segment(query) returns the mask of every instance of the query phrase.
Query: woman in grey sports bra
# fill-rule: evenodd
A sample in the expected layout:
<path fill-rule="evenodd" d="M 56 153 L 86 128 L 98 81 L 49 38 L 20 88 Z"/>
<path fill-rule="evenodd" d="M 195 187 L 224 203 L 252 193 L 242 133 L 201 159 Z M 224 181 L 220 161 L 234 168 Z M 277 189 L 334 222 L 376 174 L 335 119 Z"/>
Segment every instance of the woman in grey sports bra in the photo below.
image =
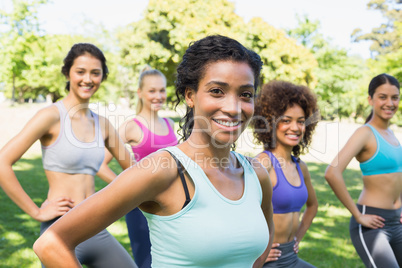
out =
<path fill-rule="evenodd" d="M 92 112 L 88 107 L 90 99 L 98 89 L 102 81 L 107 78 L 108 72 L 105 58 L 101 50 L 92 44 L 80 43 L 73 46 L 64 60 L 62 71 L 68 81 L 66 87 L 68 94 L 65 98 L 52 105 L 41 110 L 28 122 L 21 132 L 6 144 L 0 152 L 0 184 L 8 196 L 25 212 L 36 220 L 41 222 L 41 234 L 45 231 L 52 223 L 90 196 L 95 193 L 94 176 L 99 170 L 104 158 L 105 146 L 119 162 L 124 170 L 131 165 L 131 157 L 108 120 Z M 132 259 L 125 249 L 105 230 L 98 230 L 96 235 L 79 245 L 75 251 L 81 263 L 93 267 L 136 267 Z M 43 165 L 49 185 L 48 196 L 39 208 L 22 188 L 13 170 L 12 166 L 30 147 L 37 139 L 41 141 L 42 149 Z M 109 182 L 113 179 L 112 172 L 108 172 L 105 166 L 100 177 Z"/>
<path fill-rule="evenodd" d="M 343 148 L 328 167 L 325 175 L 326 179 L 338 198 L 352 214 L 349 228 L 351 239 L 356 250 L 366 267 L 378 267 L 395 268 L 402 267 L 402 177 L 402 147 L 393 132 L 389 129 L 390 121 L 398 109 L 400 98 L 400 85 L 396 78 L 387 74 L 380 74 L 372 79 L 369 85 L 369 102 L 373 109 L 365 124 L 356 130 Z M 363 176 L 364 188 L 355 204 L 346 187 L 342 173 L 354 156 L 359 161 Z"/>

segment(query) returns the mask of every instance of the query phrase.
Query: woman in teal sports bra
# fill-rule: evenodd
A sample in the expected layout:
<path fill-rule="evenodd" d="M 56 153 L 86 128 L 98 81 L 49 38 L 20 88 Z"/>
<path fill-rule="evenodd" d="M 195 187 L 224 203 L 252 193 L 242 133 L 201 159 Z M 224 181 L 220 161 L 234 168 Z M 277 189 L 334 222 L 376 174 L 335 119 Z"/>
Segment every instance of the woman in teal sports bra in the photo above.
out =
<path fill-rule="evenodd" d="M 68 81 L 66 85 L 67 96 L 53 104 L 38 111 L 17 136 L 8 142 L 0 151 L 0 185 L 8 196 L 26 213 L 34 219 L 41 222 L 41 233 L 60 218 L 95 192 L 95 175 L 99 170 L 104 158 L 104 151 L 106 147 L 114 156 L 120 156 L 119 163 L 123 168 L 128 168 L 132 163 L 130 155 L 120 140 L 118 135 L 107 119 L 91 111 L 88 106 L 91 98 L 98 90 L 103 80 L 107 78 L 108 70 L 103 52 L 93 44 L 85 43 L 74 44 L 65 58 L 62 73 Z M 137 267 L 129 254 L 107 230 L 103 229 L 93 237 L 88 236 L 77 246 L 76 251 L 79 262 L 95 268 L 124 267 Z M 33 143 L 39 139 L 42 147 L 42 161 L 49 187 L 46 199 L 39 208 L 21 186 L 12 168 L 13 164 L 18 161 Z M 84 218 L 77 229 L 87 224 Z M 91 218 L 92 211 L 87 211 L 86 218 Z"/>
<path fill-rule="evenodd" d="M 335 159 L 328 167 L 325 175 L 326 179 L 338 198 L 351 213 L 350 230 L 351 239 L 356 250 L 366 267 L 373 267 L 396 268 L 402 266 L 402 211 L 401 206 L 402 184 L 402 146 L 393 133 L 389 128 L 390 122 L 393 116 L 398 110 L 400 98 L 400 86 L 398 81 L 393 77 L 387 74 L 380 74 L 372 79 L 369 85 L 369 102 L 373 109 L 364 126 L 360 127 L 351 137 Z M 348 192 L 344 182 L 342 174 L 354 156 L 359 161 L 363 177 L 364 186 L 356 205 Z"/>
<path fill-rule="evenodd" d="M 162 149 L 145 157 L 134 166 L 122 172 L 112 183 L 72 210 L 48 229 L 34 244 L 34 251 L 48 267 L 80 267 L 73 250 L 79 242 L 103 229 L 138 206 L 147 218 L 150 231 L 152 266 L 157 268 L 198 267 L 241 268 L 262 267 L 272 243 L 273 226 L 271 201 L 272 197 L 272 189 L 268 173 L 256 159 L 250 159 L 231 151 L 235 142 L 247 126 L 254 113 L 254 96 L 257 90 L 262 63 L 258 55 L 233 39 L 218 35 L 211 35 L 190 44 L 177 68 L 176 93 L 178 103 L 183 102 L 187 105 L 186 113 L 181 122 L 184 141 L 178 145 Z M 90 211 L 92 217 L 85 217 Z M 83 220 L 86 224 L 80 225 Z"/>

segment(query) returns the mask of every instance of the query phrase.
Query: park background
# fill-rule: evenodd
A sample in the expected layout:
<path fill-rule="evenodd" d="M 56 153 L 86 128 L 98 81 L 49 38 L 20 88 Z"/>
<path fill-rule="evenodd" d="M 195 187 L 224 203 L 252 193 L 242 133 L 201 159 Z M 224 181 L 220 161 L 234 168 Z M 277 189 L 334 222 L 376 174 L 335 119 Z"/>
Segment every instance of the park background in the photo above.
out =
<path fill-rule="evenodd" d="M 81 25 L 76 33 L 51 33 L 44 30 L 39 11 L 53 3 L 47 0 L 1 0 L 0 10 L 0 148 L 11 138 L 19 132 L 27 121 L 41 108 L 65 96 L 65 79 L 60 73 L 63 57 L 75 42 L 92 42 L 104 51 L 107 58 L 110 74 L 97 93 L 92 108 L 109 119 L 116 127 L 126 119 L 134 116 L 138 76 L 141 69 L 147 64 L 161 70 L 168 77 L 168 104 L 163 113 L 174 118 L 176 125 L 182 113 L 181 105 L 177 111 L 173 111 L 175 69 L 189 43 L 210 34 L 222 34 L 235 38 L 258 53 L 264 62 L 261 83 L 276 79 L 307 85 L 316 93 L 319 101 L 321 116 L 309 153 L 301 157 L 308 163 L 320 205 L 318 214 L 301 245 L 300 256 L 318 267 L 363 267 L 350 241 L 348 230 L 349 213 L 336 198 L 324 179 L 325 168 L 350 136 L 363 122 L 370 109 L 367 102 L 367 87 L 370 80 L 376 74 L 387 72 L 402 82 L 402 13 L 400 0 L 367 0 L 367 9 L 376 14 L 373 28 L 368 30 L 356 29 L 350 33 L 350 42 L 368 44 L 366 53 L 357 53 L 341 46 L 329 37 L 331 33 L 322 31 L 321 21 L 304 14 L 297 14 L 293 28 L 278 28 L 271 25 L 269 20 L 250 15 L 247 20 L 236 13 L 236 5 L 241 1 L 215 0 L 196 1 L 192 0 L 149 0 L 142 7 L 142 14 L 137 20 L 124 19 L 125 25 L 110 29 L 106 25 L 83 18 L 78 19 L 71 25 Z M 0 267 L 39 267 L 39 263 L 32 250 L 32 245 L 39 234 L 39 224 L 26 215 L 0 190 Z M 37 141 L 14 167 L 23 187 L 39 206 L 45 200 L 47 187 L 40 157 L 40 146 Z M 345 179 L 353 198 L 357 199 L 362 185 L 357 163 L 354 159 L 345 173 Z M 237 151 L 253 156 L 262 148 L 253 139 L 249 128 L 238 142 Z M 108 228 L 128 250 L 130 246 L 124 221 L 120 220 Z M 402 140 L 402 102 L 391 126 L 400 141 Z M 96 179 L 97 191 L 106 185 Z M 339 14 L 339 23 L 346 18 L 336 9 Z M 116 162 L 111 163 L 112 168 L 119 172 Z M 7 8 L 3 8 L 4 2 L 8 2 Z M 359 18 L 356 13 L 356 26 Z"/>

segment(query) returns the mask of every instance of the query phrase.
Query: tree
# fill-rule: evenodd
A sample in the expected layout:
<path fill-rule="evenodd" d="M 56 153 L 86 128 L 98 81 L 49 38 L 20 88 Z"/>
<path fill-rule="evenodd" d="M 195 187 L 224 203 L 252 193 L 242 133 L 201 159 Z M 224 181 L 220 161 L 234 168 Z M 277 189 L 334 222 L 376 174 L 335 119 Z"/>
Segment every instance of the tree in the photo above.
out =
<path fill-rule="evenodd" d="M 0 20 L 2 24 L 6 26 L 4 31 L 0 33 L 0 53 L 2 80 L 11 85 L 12 89 L 12 100 L 15 101 L 17 93 L 20 101 L 22 100 L 26 87 L 23 86 L 21 82 L 26 81 L 26 78 L 22 76 L 23 72 L 29 68 L 29 66 L 26 61 L 26 57 L 32 52 L 30 44 L 41 38 L 39 34 L 40 32 L 38 21 L 36 16 L 38 6 L 47 2 L 47 0 L 34 0 L 28 1 L 12 0 L 13 10 L 10 12 L 5 12 L 4 10 L 0 10 Z"/>
<path fill-rule="evenodd" d="M 262 73 L 262 84 L 274 79 L 279 80 L 285 80 L 306 85 L 312 87 L 316 86 L 317 80 L 312 71 L 317 67 L 317 62 L 311 52 L 303 46 L 296 43 L 296 41 L 287 37 L 284 31 L 276 29 L 259 18 L 254 18 L 247 24 L 246 37 L 246 44 L 261 56 L 264 63 Z"/>
<path fill-rule="evenodd" d="M 330 44 L 330 40 L 327 40 L 320 32 L 320 21 L 310 21 L 307 16 L 302 17 L 297 17 L 298 21 L 298 27 L 287 31 L 288 35 L 294 38 L 309 49 L 313 54 L 318 63 L 318 67 L 313 71 L 318 80 L 318 84 L 313 88 L 318 97 L 321 114 L 324 119 L 331 119 L 335 117 L 346 117 L 353 116 L 355 119 L 362 116 L 365 110 L 366 105 L 366 98 L 361 98 L 367 94 L 361 92 L 364 90 L 361 86 L 366 71 L 364 62 L 361 58 L 350 57 L 345 49 L 339 48 Z"/>
<path fill-rule="evenodd" d="M 392 52 L 395 52 L 401 49 L 400 42 L 400 34 L 398 39 L 397 27 L 397 23 L 400 23 L 402 20 L 402 0 L 371 0 L 367 5 L 369 9 L 376 10 L 380 11 L 385 18 L 387 20 L 378 27 L 373 28 L 371 33 L 362 33 L 362 29 L 355 29 L 352 35 L 355 42 L 366 41 L 372 41 L 372 44 L 370 48 L 373 56 L 382 55 Z"/>
<path fill-rule="evenodd" d="M 226 0 L 207 0 L 203 1 L 189 0 L 150 0 L 143 19 L 133 23 L 121 30 L 118 36 L 124 66 L 128 68 L 136 81 L 140 71 L 146 63 L 162 71 L 166 75 L 168 82 L 168 102 L 172 102 L 176 68 L 189 44 L 194 41 L 212 34 L 219 34 L 228 36 L 237 40 L 259 53 L 266 65 L 263 70 L 264 80 L 278 78 L 289 80 L 296 79 L 305 83 L 314 83 L 315 80 L 310 71 L 316 63 L 310 52 L 298 45 L 292 40 L 286 37 L 284 33 L 271 27 L 260 19 L 253 19 L 248 25 L 234 11 L 234 4 Z"/>

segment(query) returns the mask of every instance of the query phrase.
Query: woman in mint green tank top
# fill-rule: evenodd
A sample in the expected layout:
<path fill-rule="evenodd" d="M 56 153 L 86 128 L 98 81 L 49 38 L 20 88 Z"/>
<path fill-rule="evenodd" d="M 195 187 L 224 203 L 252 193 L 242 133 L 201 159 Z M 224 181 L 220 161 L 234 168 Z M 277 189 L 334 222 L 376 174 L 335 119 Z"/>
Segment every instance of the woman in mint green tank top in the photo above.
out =
<path fill-rule="evenodd" d="M 212 35 L 191 43 L 177 69 L 176 90 L 177 101 L 186 103 L 186 112 L 180 123 L 183 133 L 183 142 L 176 146 L 163 149 L 149 155 L 119 175 L 112 183 L 54 224 L 35 242 L 34 249 L 43 262 L 50 267 L 78 267 L 74 249 L 79 242 L 101 230 L 133 209 L 139 207 L 148 220 L 151 241 L 152 267 L 172 268 L 181 267 L 262 267 L 272 244 L 273 223 L 271 201 L 272 189 L 268 174 L 257 160 L 249 159 L 232 151 L 233 145 L 247 126 L 254 113 L 254 96 L 257 89 L 262 63 L 259 56 L 233 39 L 218 35 Z M 91 210 L 91 217 L 84 217 Z M 86 223 L 83 227 L 81 221 Z"/>
<path fill-rule="evenodd" d="M 91 98 L 98 90 L 103 80 L 107 78 L 108 70 L 103 52 L 93 44 L 85 43 L 74 44 L 65 58 L 62 73 L 68 81 L 66 85 L 67 96 L 53 104 L 38 111 L 17 136 L 7 143 L 0 152 L 0 185 L 8 196 L 25 212 L 34 219 L 41 222 L 41 233 L 45 231 L 48 227 L 95 192 L 95 176 L 98 172 L 103 161 L 105 147 L 115 156 L 120 156 L 119 163 L 124 168 L 128 168 L 132 163 L 130 155 L 119 138 L 117 133 L 106 118 L 102 117 L 90 110 L 89 105 Z M 129 254 L 107 230 L 103 229 L 83 239 L 77 247 L 77 257 L 80 263 L 96 268 L 117 267 L 137 267 Z M 13 164 L 20 159 L 33 143 L 38 140 L 42 145 L 42 161 L 49 187 L 47 197 L 39 208 L 22 188 L 12 168 Z M 100 176 L 107 182 L 111 181 L 114 177 L 104 176 Z M 93 212 L 88 210 L 84 217 L 90 218 Z M 87 224 L 84 219 L 77 228 Z"/>
<path fill-rule="evenodd" d="M 394 134 L 389 128 L 391 119 L 398 110 L 400 98 L 400 84 L 394 77 L 387 74 L 380 74 L 372 79 L 369 85 L 369 103 L 372 107 L 372 111 L 365 125 L 356 130 L 334 160 L 328 167 L 325 175 L 326 179 L 338 198 L 351 213 L 350 230 L 351 239 L 356 250 L 366 267 L 402 267 L 402 211 L 401 207 L 402 185 L 402 146 Z M 359 197 L 356 205 L 345 185 L 342 174 L 354 156 L 359 161 L 363 177 L 364 188 Z"/>

